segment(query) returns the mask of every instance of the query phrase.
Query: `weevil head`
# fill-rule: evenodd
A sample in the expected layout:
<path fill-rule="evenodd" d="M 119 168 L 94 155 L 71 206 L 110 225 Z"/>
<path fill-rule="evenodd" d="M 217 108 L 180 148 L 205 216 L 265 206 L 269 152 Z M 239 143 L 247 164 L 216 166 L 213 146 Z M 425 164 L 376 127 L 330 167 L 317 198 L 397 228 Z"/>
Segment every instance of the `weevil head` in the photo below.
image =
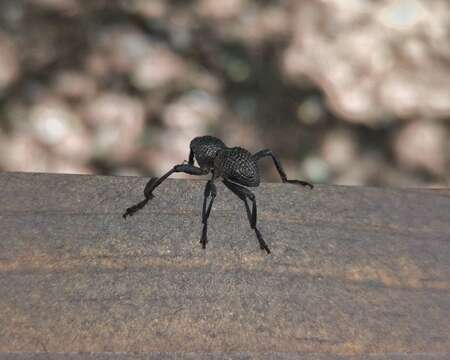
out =
<path fill-rule="evenodd" d="M 227 146 L 219 139 L 212 136 L 201 136 L 193 139 L 190 144 L 190 148 L 194 155 L 194 156 L 201 168 L 212 168 L 214 165 L 214 160 L 218 152 Z"/>

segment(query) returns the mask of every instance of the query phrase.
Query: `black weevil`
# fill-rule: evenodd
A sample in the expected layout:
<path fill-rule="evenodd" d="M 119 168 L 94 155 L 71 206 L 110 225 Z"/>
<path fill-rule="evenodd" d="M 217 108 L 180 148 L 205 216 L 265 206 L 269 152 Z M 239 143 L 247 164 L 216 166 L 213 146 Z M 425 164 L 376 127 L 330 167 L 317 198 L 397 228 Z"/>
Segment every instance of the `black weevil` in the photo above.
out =
<path fill-rule="evenodd" d="M 217 193 L 214 181 L 220 177 L 225 185 L 244 202 L 251 228 L 255 231 L 260 247 L 270 253 L 269 249 L 257 227 L 257 208 L 255 196 L 247 187 L 257 187 L 260 183 L 260 176 L 257 161 L 264 157 L 271 156 L 283 182 L 296 184 L 313 188 L 313 185 L 305 181 L 295 180 L 288 180 L 278 157 L 269 149 L 262 150 L 252 155 L 249 151 L 240 147 L 228 147 L 218 138 L 211 136 L 201 136 L 193 139 L 190 144 L 189 162 L 175 166 L 160 178 L 152 177 L 145 186 L 144 193 L 145 199 L 137 204 L 127 209 L 122 218 L 131 216 L 146 205 L 153 197 L 153 190 L 174 172 L 182 172 L 192 175 L 205 175 L 211 173 L 212 177 L 205 186 L 202 216 L 203 229 L 200 242 L 204 250 L 206 248 L 207 238 L 207 223 L 215 197 Z M 250 209 L 247 198 L 252 202 L 252 209 Z M 194 165 L 194 159 L 198 162 L 198 167 Z"/>

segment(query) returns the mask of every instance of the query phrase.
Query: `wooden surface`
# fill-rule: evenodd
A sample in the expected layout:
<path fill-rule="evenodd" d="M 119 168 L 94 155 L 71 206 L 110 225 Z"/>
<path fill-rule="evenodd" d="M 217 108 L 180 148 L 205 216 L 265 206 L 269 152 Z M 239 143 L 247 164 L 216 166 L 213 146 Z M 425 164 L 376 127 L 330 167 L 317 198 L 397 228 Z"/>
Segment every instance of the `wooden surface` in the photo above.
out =
<path fill-rule="evenodd" d="M 273 253 L 269 256 L 259 249 L 254 233 L 249 227 L 242 203 L 220 183 L 209 225 L 209 243 L 206 251 L 200 248 L 202 195 L 205 182 L 200 180 L 168 180 L 155 193 L 156 197 L 141 212 L 125 220 L 121 216 L 125 208 L 140 200 L 147 178 L 1 173 L 0 178 L 0 344 L 1 359 L 43 359 L 52 351 L 52 358 L 131 359 L 180 357 L 173 352 L 184 352 L 186 359 L 220 358 L 343 359 L 450 359 L 450 197 L 446 191 L 397 190 L 356 187 L 319 186 L 311 191 L 294 185 L 264 184 L 255 191 L 259 209 L 259 227 Z M 147 357 L 135 353 L 153 352 Z M 76 354 L 79 352 L 99 352 L 95 354 Z"/>

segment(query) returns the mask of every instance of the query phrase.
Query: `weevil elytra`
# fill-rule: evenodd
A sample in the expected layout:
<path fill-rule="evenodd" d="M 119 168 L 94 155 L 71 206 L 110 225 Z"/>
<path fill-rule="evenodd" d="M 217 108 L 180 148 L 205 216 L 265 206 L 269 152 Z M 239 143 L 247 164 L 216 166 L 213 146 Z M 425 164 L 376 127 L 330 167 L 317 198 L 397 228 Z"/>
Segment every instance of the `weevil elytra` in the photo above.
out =
<path fill-rule="evenodd" d="M 228 147 L 218 138 L 211 136 L 202 136 L 195 138 L 191 141 L 189 159 L 187 163 L 176 165 L 160 178 L 154 177 L 149 180 L 145 187 L 144 192 L 145 199 L 137 204 L 127 209 L 122 218 L 131 216 L 146 205 L 154 197 L 153 191 L 167 178 L 173 173 L 182 172 L 192 175 L 206 175 L 211 173 L 211 179 L 207 181 L 204 192 L 202 215 L 203 228 L 200 242 L 203 249 L 206 249 L 208 220 L 217 191 L 214 182 L 220 178 L 224 185 L 240 198 L 244 202 L 250 226 L 254 230 L 261 249 L 270 254 L 270 250 L 257 227 L 257 208 L 255 196 L 247 187 L 257 187 L 260 183 L 260 176 L 257 161 L 264 157 L 271 157 L 278 171 L 283 183 L 290 183 L 313 188 L 313 185 L 305 181 L 288 179 L 279 159 L 271 150 L 265 149 L 253 154 L 241 147 Z M 252 202 L 252 209 L 248 204 L 247 199 Z M 194 160 L 198 162 L 198 166 L 194 166 Z"/>

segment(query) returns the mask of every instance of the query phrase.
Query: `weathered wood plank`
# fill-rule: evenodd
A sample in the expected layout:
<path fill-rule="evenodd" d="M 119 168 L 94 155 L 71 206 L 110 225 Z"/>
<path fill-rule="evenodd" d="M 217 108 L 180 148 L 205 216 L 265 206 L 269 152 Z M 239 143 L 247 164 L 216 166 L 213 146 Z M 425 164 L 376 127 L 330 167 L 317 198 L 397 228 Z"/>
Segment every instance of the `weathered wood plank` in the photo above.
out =
<path fill-rule="evenodd" d="M 280 358 L 297 358 L 300 352 L 309 359 L 338 359 L 340 354 L 352 355 L 359 359 L 375 353 L 370 359 L 385 359 L 395 352 L 398 359 L 444 359 L 450 355 L 450 197 L 444 192 L 326 186 L 318 186 L 312 191 L 285 184 L 264 184 L 255 191 L 259 208 L 259 226 L 272 251 L 269 257 L 259 249 L 253 232 L 249 227 L 242 203 L 220 184 L 210 220 L 208 248 L 203 252 L 198 242 L 201 230 L 200 218 L 204 181 L 169 180 L 158 189 L 155 199 L 143 210 L 128 220 L 120 218 L 125 208 L 141 199 L 145 178 L 2 173 L 0 182 L 0 352 L 27 351 L 31 354 L 13 355 L 37 359 L 40 355 L 32 352 L 155 352 L 230 352 L 238 358 L 270 357 L 267 352 L 283 352 Z M 136 358 L 140 356 L 121 354 L 117 358 Z M 185 358 L 203 358 L 192 353 Z"/>

